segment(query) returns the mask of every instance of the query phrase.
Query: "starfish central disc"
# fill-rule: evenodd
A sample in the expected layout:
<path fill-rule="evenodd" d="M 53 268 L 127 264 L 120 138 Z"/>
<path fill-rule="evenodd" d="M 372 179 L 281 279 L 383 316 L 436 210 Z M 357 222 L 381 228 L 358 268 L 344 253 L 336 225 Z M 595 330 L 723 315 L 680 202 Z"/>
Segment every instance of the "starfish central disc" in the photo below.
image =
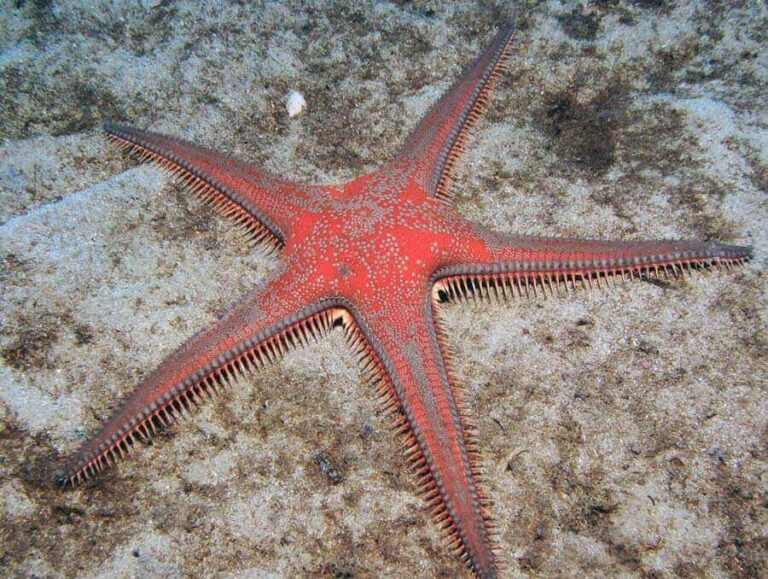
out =
<path fill-rule="evenodd" d="M 393 176 L 375 174 L 351 183 L 345 188 L 345 199 L 328 201 L 322 208 L 298 217 L 291 239 L 286 245 L 285 254 L 290 266 L 313 272 L 310 278 L 329 284 L 338 295 L 375 308 L 377 304 L 393 303 L 394 297 L 405 295 L 410 299 L 416 294 L 423 295 L 434 272 L 440 267 L 449 264 L 460 248 L 460 237 L 472 228 L 468 222 L 447 216 L 444 207 L 413 180 L 402 183 L 399 190 L 393 188 L 402 182 L 400 173 Z"/>

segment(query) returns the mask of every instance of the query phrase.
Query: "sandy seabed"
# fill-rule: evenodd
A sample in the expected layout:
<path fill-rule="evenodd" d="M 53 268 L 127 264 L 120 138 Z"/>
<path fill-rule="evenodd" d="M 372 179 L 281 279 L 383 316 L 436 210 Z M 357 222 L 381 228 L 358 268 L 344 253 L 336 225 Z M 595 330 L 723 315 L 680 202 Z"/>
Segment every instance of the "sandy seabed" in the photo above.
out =
<path fill-rule="evenodd" d="M 467 217 L 508 232 L 607 238 L 696 238 L 754 245 L 755 260 L 735 272 L 709 272 L 671 281 L 641 282 L 549 299 L 450 307 L 447 324 L 457 353 L 457 378 L 472 394 L 508 574 L 755 576 L 768 566 L 768 423 L 765 266 L 768 231 L 768 12 L 762 2 L 619 1 L 567 2 L 279 2 L 247 4 L 173 1 L 89 2 L 4 0 L 0 7 L 0 567 L 11 576 L 455 576 L 458 569 L 426 515 L 392 437 L 339 334 L 297 353 L 243 383 L 96 482 L 66 493 L 55 488 L 52 477 L 64 458 L 113 411 L 119 399 L 168 354 L 276 268 L 277 260 L 248 249 L 226 223 L 191 200 L 157 168 L 138 165 L 106 142 L 100 123 L 114 120 L 176 135 L 234 154 L 281 175 L 308 181 L 341 181 L 372 169 L 392 155 L 421 115 L 488 41 L 502 21 L 514 18 L 520 30 L 517 47 L 459 171 L 457 210 Z M 305 95 L 307 110 L 289 119 L 284 98 L 293 89 Z"/>

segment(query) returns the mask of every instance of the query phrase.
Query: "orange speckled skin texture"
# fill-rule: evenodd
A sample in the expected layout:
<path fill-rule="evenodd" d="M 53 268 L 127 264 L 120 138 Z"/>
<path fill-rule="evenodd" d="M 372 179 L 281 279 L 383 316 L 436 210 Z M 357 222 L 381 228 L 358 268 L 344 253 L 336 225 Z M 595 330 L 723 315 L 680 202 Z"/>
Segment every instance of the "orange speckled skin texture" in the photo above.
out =
<path fill-rule="evenodd" d="M 740 264 L 751 256 L 748 248 L 711 243 L 670 241 L 624 242 L 506 236 L 477 226 L 450 211 L 454 162 L 464 150 L 467 134 L 484 110 L 491 87 L 505 67 L 512 46 L 513 27 L 507 24 L 422 120 L 391 164 L 340 187 L 308 186 L 273 177 L 223 155 L 174 138 L 132 128 L 107 125 L 106 130 L 117 143 L 168 169 L 197 194 L 257 239 L 283 252 L 283 270 L 230 309 L 218 323 L 189 340 L 157 368 L 125 401 L 121 409 L 71 459 L 60 476 L 60 483 L 76 485 L 119 460 L 139 438 L 145 439 L 241 373 L 268 364 L 310 336 L 325 335 L 333 325 L 342 325 L 364 368 L 374 366 L 373 379 L 388 411 L 395 414 L 395 428 L 404 436 L 406 451 L 434 517 L 450 545 L 477 577 L 494 578 L 500 570 L 494 540 L 495 527 L 483 486 L 482 464 L 461 391 L 452 375 L 452 356 L 440 327 L 440 299 L 536 290 L 547 291 L 628 275 L 673 274 L 685 268 Z"/>

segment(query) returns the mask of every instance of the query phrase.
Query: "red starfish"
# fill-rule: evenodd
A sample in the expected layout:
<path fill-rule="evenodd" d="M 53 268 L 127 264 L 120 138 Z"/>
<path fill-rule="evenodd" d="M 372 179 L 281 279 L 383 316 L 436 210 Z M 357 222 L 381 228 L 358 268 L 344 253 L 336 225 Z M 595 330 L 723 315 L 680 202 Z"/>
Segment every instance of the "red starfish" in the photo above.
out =
<path fill-rule="evenodd" d="M 191 338 L 132 392 L 118 412 L 73 456 L 60 476 L 60 483 L 75 486 L 121 458 L 138 439 L 150 440 L 157 428 L 164 427 L 244 372 L 274 362 L 286 351 L 341 326 L 359 358 L 364 374 L 374 383 L 398 432 L 404 436 L 405 452 L 416 473 L 435 521 L 443 528 L 450 544 L 478 577 L 496 577 L 498 568 L 493 539 L 494 529 L 483 490 L 480 458 L 460 388 L 452 378 L 450 349 L 440 325 L 441 302 L 474 295 L 503 297 L 573 288 L 602 279 L 674 273 L 693 267 L 740 264 L 751 256 L 748 248 L 701 242 L 665 241 L 629 242 L 520 237 L 493 232 L 460 218 L 449 209 L 453 169 L 470 129 L 484 110 L 492 84 L 503 70 L 511 49 L 512 27 L 507 25 L 418 125 L 394 159 L 378 171 L 339 186 L 304 185 L 268 175 L 247 164 L 175 138 L 126 127 L 107 125 L 106 130 L 114 141 L 169 170 L 196 194 L 248 232 L 251 238 L 282 251 L 282 271 L 234 305 L 218 323 Z"/>

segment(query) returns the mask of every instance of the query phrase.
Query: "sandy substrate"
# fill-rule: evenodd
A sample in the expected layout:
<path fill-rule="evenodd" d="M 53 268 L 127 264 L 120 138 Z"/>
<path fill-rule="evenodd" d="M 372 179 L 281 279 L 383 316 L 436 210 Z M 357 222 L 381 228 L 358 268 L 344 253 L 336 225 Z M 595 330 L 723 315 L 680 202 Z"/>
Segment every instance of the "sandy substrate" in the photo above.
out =
<path fill-rule="evenodd" d="M 455 576 L 458 568 L 424 514 L 411 477 L 339 334 L 249 379 L 95 483 L 65 493 L 53 487 L 54 470 L 114 409 L 118 400 L 169 353 L 275 268 L 277 260 L 248 249 L 226 223 L 187 198 L 159 169 L 138 165 L 109 146 L 98 127 L 106 120 L 131 123 L 214 146 L 290 178 L 337 182 L 374 168 L 394 153 L 418 118 L 492 36 L 499 22 L 514 16 L 520 27 L 518 47 L 460 171 L 457 211 L 470 218 L 509 232 L 582 237 L 714 239 L 755 246 L 755 260 L 737 272 L 710 272 L 667 282 L 640 282 L 553 299 L 450 307 L 448 325 L 458 356 L 456 373 L 472 394 L 500 529 L 500 544 L 509 575 L 604 574 L 754 575 L 768 566 L 768 441 L 766 264 L 768 233 L 768 14 L 763 3 L 662 1 L 394 3 L 259 3 L 258 9 L 213 2 L 203 12 L 195 2 L 3 1 L 0 10 L 0 548 L 0 567 L 14 576 L 319 576 L 350 577 Z M 289 119 L 284 98 L 293 89 L 305 95 L 307 110 Z"/>

